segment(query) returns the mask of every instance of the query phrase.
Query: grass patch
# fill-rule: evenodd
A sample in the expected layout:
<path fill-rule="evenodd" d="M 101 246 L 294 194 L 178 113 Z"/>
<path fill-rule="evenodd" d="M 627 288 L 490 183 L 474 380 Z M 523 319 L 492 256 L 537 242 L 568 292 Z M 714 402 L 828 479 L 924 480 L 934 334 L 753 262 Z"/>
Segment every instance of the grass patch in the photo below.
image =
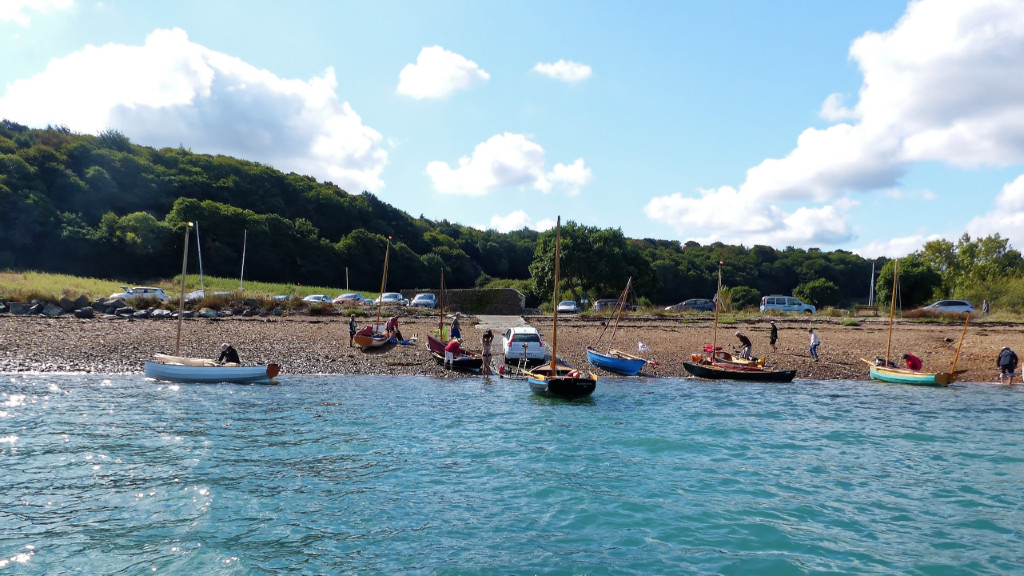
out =
<path fill-rule="evenodd" d="M 846 319 L 848 320 L 842 320 L 840 323 L 841 326 L 844 326 L 857 327 L 861 326 L 860 322 L 856 320 L 852 320 Z"/>

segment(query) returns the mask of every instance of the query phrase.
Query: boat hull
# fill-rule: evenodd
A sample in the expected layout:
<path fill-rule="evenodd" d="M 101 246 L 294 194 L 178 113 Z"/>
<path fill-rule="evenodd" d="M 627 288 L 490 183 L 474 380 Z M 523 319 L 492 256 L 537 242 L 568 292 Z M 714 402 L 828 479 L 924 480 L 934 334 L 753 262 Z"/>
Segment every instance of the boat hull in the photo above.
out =
<path fill-rule="evenodd" d="M 483 362 L 482 357 L 470 355 L 461 355 L 454 357 L 452 364 L 452 369 L 463 370 L 480 370 Z M 431 355 L 439 365 L 444 365 L 445 356 L 443 352 L 439 353 L 435 351 L 431 350 Z"/>
<path fill-rule="evenodd" d="M 719 365 L 712 365 L 698 364 L 691 362 L 683 362 L 684 367 L 691 375 L 701 378 L 715 380 L 727 380 L 747 382 L 768 382 L 783 383 L 790 382 L 795 378 L 796 370 L 778 371 L 749 368 L 726 367 Z"/>
<path fill-rule="evenodd" d="M 590 396 L 596 388 L 598 376 L 590 372 L 583 372 L 564 366 L 557 366 L 555 372 L 551 371 L 550 366 L 543 366 L 530 370 L 524 371 L 532 392 L 536 395 L 566 399 L 576 399 Z"/>
<path fill-rule="evenodd" d="M 590 348 L 586 350 L 588 362 L 595 367 L 619 374 L 629 376 L 634 376 L 640 373 L 648 361 L 642 359 L 628 358 L 622 358 L 599 352 Z"/>
<path fill-rule="evenodd" d="M 146 377 L 166 381 L 180 383 L 237 383 L 241 384 L 258 383 L 269 383 L 280 373 L 280 365 L 272 364 L 260 366 L 221 366 L 170 364 L 158 362 L 146 362 L 144 369 Z"/>
<path fill-rule="evenodd" d="M 934 386 L 938 387 L 947 386 L 954 380 L 950 373 L 935 373 L 917 372 L 905 369 L 895 368 L 887 368 L 880 366 L 871 366 L 869 373 L 871 379 L 887 382 L 925 386 Z"/>

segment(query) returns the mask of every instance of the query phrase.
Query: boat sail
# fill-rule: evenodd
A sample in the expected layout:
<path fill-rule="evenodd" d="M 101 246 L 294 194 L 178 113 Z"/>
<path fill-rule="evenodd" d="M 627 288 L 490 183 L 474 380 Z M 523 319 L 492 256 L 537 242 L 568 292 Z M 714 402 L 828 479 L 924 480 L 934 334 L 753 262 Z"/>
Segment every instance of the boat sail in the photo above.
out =
<path fill-rule="evenodd" d="M 869 365 L 869 378 L 886 382 L 939 387 L 946 386 L 955 381 L 957 375 L 964 371 L 957 372 L 956 368 L 967 326 L 970 320 L 969 313 L 965 320 L 959 343 L 949 372 L 926 372 L 896 367 L 890 360 L 894 322 L 896 295 L 899 277 L 898 266 L 898 260 L 893 260 L 893 284 L 886 354 L 883 362 L 860 359 Z"/>
<path fill-rule="evenodd" d="M 575 399 L 590 396 L 596 388 L 598 376 L 590 372 L 579 371 L 560 363 L 557 354 L 557 332 L 558 314 L 557 307 L 559 291 L 560 227 L 560 215 L 556 224 L 555 265 L 554 270 L 554 295 L 553 300 L 554 308 L 551 344 L 551 359 L 550 364 L 544 364 L 524 371 L 532 392 L 537 395 L 570 399 Z"/>
<path fill-rule="evenodd" d="M 187 267 L 189 236 L 193 226 L 193 222 L 188 222 L 185 230 L 184 247 L 175 349 L 175 355 L 156 354 L 154 360 L 145 362 L 144 372 L 147 377 L 159 380 L 183 383 L 270 383 L 280 372 L 281 367 L 277 363 L 257 366 L 243 366 L 231 363 L 221 364 L 208 359 L 180 357 L 182 318 L 185 299 L 185 282 Z"/>
<path fill-rule="evenodd" d="M 717 329 L 719 317 L 719 306 L 716 304 L 712 344 L 704 349 L 709 351 L 708 355 L 694 354 L 689 362 L 683 362 L 684 369 L 694 376 L 707 379 L 764 382 L 791 382 L 796 374 L 796 370 L 773 370 L 765 369 L 761 361 L 747 361 L 739 359 L 734 359 L 729 355 L 719 352 L 717 345 Z M 719 261 L 717 297 L 721 293 L 723 261 Z"/>
<path fill-rule="evenodd" d="M 601 352 L 593 346 L 587 346 L 586 351 L 588 361 L 591 365 L 619 374 L 630 376 L 636 376 L 648 364 L 648 360 L 616 349 L 611 349 L 606 352 Z M 631 276 L 627 282 L 626 286 L 616 303 L 614 311 L 615 320 L 610 339 L 613 341 L 626 305 L 631 286 Z M 599 343 L 607 331 L 609 323 L 606 323 L 598 339 Z"/>

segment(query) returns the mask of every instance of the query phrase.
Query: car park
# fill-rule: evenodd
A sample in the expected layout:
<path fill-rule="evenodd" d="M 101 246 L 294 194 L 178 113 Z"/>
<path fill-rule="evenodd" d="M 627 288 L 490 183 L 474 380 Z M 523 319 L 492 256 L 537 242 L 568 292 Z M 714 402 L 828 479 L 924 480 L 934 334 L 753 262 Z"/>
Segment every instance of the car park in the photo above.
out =
<path fill-rule="evenodd" d="M 558 304 L 557 309 L 558 313 L 577 313 L 581 311 L 581 309 L 575 301 L 563 301 Z"/>
<path fill-rule="evenodd" d="M 114 299 L 129 300 L 141 298 L 154 298 L 164 302 L 171 300 L 162 288 L 154 287 L 133 287 L 121 286 L 123 292 L 111 294 L 108 299 Z"/>
<path fill-rule="evenodd" d="M 359 293 L 344 293 L 333 299 L 334 304 L 350 304 L 365 305 L 371 302 Z"/>
<path fill-rule="evenodd" d="M 329 296 L 321 294 L 317 294 L 315 295 L 308 295 L 302 298 L 302 300 L 308 303 L 324 303 L 329 304 L 333 302 L 333 301 Z"/>
<path fill-rule="evenodd" d="M 373 304 L 400 305 L 408 305 L 409 301 L 402 297 L 401 293 L 383 293 L 377 298 L 373 300 Z"/>
<path fill-rule="evenodd" d="M 973 314 L 974 310 L 973 306 L 969 301 L 961 300 L 940 300 L 919 309 L 922 311 L 938 314 Z"/>
<path fill-rule="evenodd" d="M 689 299 L 677 304 L 666 307 L 665 310 L 674 310 L 707 311 L 715 311 L 716 305 L 713 300 L 696 298 L 698 299 Z"/>
<path fill-rule="evenodd" d="M 759 309 L 761 312 L 774 311 L 813 314 L 817 312 L 815 306 L 805 303 L 798 298 L 778 295 L 771 295 L 762 297 Z"/>
<path fill-rule="evenodd" d="M 542 338 L 536 328 L 525 326 L 509 328 L 502 336 L 503 353 L 506 361 L 523 359 L 532 360 L 543 360 L 547 352 Z"/>
<path fill-rule="evenodd" d="M 429 293 L 422 293 L 416 295 L 411 302 L 410 305 L 414 307 L 419 307 L 436 308 L 438 305 L 438 300 L 435 294 Z"/>

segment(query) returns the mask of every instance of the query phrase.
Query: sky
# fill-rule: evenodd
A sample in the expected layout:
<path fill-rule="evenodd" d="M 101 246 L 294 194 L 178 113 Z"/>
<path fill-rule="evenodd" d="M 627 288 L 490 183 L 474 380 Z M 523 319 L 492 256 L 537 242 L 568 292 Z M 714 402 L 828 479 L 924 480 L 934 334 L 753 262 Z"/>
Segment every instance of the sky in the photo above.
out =
<path fill-rule="evenodd" d="M 335 183 L 352 194 L 367 191 L 411 215 L 501 231 L 551 228 L 556 217 L 600 228 L 620 228 L 627 237 L 852 251 L 866 258 L 904 256 L 932 240 L 999 235 L 1024 248 L 1024 0 L 808 1 L 516 1 L 177 0 L 171 3 L 122 0 L 0 0 L 0 117 L 33 127 L 64 126 L 80 134 L 119 130 L 137 144 L 235 156 Z"/>

